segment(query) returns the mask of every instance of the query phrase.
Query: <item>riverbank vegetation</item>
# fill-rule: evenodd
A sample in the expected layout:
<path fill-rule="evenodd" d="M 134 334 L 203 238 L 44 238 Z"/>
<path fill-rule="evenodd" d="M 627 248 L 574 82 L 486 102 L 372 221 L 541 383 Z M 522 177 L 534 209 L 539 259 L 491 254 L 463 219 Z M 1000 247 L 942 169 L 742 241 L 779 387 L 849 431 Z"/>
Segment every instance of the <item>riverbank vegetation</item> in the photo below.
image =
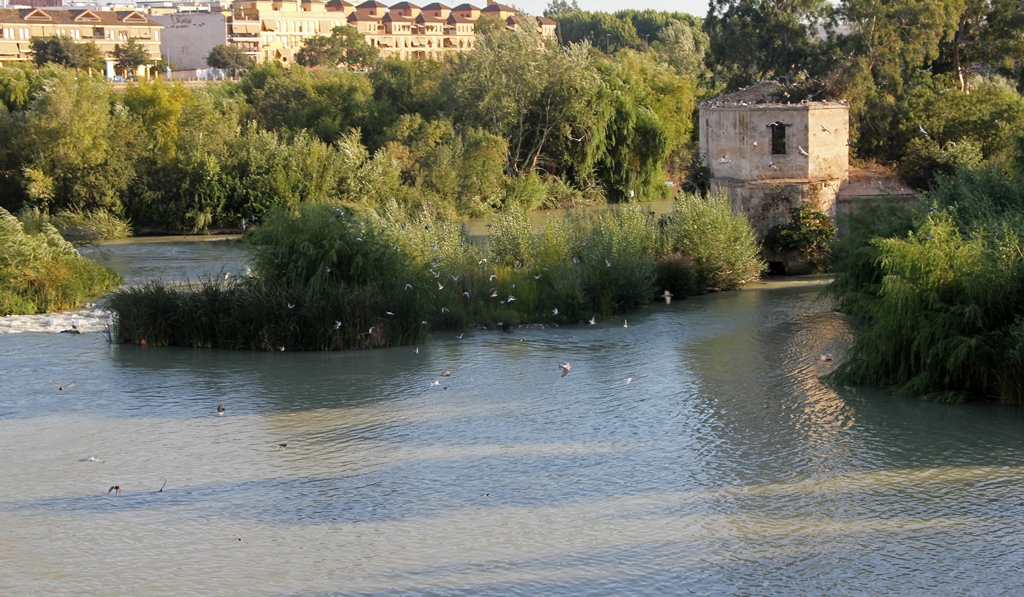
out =
<path fill-rule="evenodd" d="M 727 201 L 688 196 L 681 198 L 670 216 L 660 218 L 636 205 L 605 211 L 568 214 L 565 218 L 550 218 L 542 233 L 534 232 L 524 210 L 511 208 L 497 217 L 486 240 L 472 239 L 461 225 L 423 213 L 412 216 L 393 201 L 376 210 L 351 210 L 337 205 L 313 204 L 269 211 L 262 223 L 244 236 L 251 251 L 252 275 L 203 280 L 184 285 L 150 284 L 115 291 L 109 303 L 116 316 L 112 337 L 120 342 L 261 350 L 328 350 L 412 344 L 433 332 L 479 326 L 509 330 L 524 324 L 571 324 L 603 320 L 647 304 L 667 290 L 680 299 L 704 290 L 707 283 L 726 291 L 758 278 L 763 270 L 752 230 L 743 216 L 733 215 Z"/>
<path fill-rule="evenodd" d="M 860 327 L 847 359 L 833 375 L 837 382 L 886 386 L 931 400 L 959 402 L 970 399 L 988 399 L 1024 406 L 1024 257 L 1021 243 L 1024 236 L 1024 153 L 1019 153 L 1016 161 L 1008 168 L 987 167 L 963 170 L 952 176 L 939 178 L 924 203 L 859 218 L 851 222 L 852 233 L 838 245 L 839 260 L 832 290 L 841 308 L 855 317 Z"/>
<path fill-rule="evenodd" d="M 120 279 L 113 273 L 82 257 L 72 245 L 63 239 L 53 226 L 43 221 L 27 227 L 6 210 L 0 208 L 0 316 L 15 314 L 32 314 L 74 308 L 87 298 L 106 292 L 120 283 Z"/>

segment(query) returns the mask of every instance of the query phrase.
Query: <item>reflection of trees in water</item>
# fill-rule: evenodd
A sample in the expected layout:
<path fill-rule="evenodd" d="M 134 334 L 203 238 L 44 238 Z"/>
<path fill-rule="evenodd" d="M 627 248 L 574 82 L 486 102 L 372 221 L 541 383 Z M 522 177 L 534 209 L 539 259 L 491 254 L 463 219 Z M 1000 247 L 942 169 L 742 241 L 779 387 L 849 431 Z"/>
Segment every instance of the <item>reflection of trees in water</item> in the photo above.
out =
<path fill-rule="evenodd" d="M 802 284 L 784 288 L 751 288 L 717 297 L 720 321 L 713 323 L 712 334 L 685 350 L 700 386 L 699 397 L 715 418 L 706 430 L 715 437 L 709 448 L 717 452 L 715 462 L 738 483 L 790 479 L 793 475 L 832 471 L 849 458 L 853 436 L 845 432 L 855 423 L 854 412 L 839 393 L 819 379 L 832 368 L 818 357 L 825 351 L 837 353 L 850 331 L 840 315 L 832 313 L 827 302 L 818 296 L 822 286 Z"/>

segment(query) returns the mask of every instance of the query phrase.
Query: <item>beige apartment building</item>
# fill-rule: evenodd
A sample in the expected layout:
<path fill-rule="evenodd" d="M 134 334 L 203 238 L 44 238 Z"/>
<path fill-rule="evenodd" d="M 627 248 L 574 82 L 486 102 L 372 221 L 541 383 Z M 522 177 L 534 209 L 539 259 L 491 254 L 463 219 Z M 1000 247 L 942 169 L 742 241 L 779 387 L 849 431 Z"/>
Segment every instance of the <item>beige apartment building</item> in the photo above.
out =
<path fill-rule="evenodd" d="M 47 8 L 0 9 L 0 67 L 16 62 L 32 61 L 31 38 L 59 36 L 82 42 L 94 42 L 106 59 L 108 76 L 113 78 L 115 61 L 111 58 L 115 46 L 134 39 L 143 46 L 155 62 L 161 58 L 160 46 L 162 25 L 146 17 L 143 13 L 132 10 L 107 11 L 102 10 Z"/>
<path fill-rule="evenodd" d="M 437 2 L 421 7 L 409 2 L 401 2 L 390 7 L 375 0 L 369 0 L 357 5 L 341 0 L 237 0 L 229 20 L 229 41 L 259 61 L 276 60 L 288 65 L 308 38 L 318 35 L 329 35 L 335 26 L 350 25 L 363 35 L 367 43 L 377 48 L 381 57 L 418 58 L 439 58 L 445 53 L 470 50 L 475 44 L 475 24 L 482 17 L 491 16 L 501 20 L 510 30 L 522 26 L 517 10 L 491 1 L 483 10 L 467 3 L 451 8 Z M 555 21 L 542 17 L 534 17 L 537 30 L 542 37 L 553 38 L 555 34 Z"/>

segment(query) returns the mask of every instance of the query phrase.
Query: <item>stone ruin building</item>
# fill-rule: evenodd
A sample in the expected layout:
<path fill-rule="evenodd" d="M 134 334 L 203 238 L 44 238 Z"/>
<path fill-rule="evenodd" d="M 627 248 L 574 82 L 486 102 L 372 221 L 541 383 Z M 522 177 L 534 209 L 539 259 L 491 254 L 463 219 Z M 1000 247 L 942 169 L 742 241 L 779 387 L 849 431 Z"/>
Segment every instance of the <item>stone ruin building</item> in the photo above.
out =
<path fill-rule="evenodd" d="M 849 178 L 849 106 L 843 101 L 823 101 L 794 97 L 797 91 L 775 82 L 762 82 L 748 88 L 704 102 L 699 106 L 700 150 L 710 171 L 711 194 L 721 193 L 729 197 L 734 211 L 746 214 L 761 238 L 771 227 L 788 222 L 791 208 L 808 203 L 816 210 L 834 217 L 839 189 Z"/>

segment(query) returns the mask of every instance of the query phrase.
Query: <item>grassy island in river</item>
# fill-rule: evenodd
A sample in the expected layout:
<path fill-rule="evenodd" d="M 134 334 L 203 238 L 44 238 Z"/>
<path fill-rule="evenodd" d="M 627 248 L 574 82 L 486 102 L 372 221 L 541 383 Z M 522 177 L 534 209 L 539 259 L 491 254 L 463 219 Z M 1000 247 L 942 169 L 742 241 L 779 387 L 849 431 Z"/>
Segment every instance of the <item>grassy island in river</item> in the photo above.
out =
<path fill-rule="evenodd" d="M 509 211 L 497 218 L 485 243 L 477 246 L 458 222 L 409 217 L 396 207 L 358 213 L 335 204 L 301 205 L 294 209 L 273 211 L 245 236 L 251 250 L 252 274 L 176 285 L 152 283 L 116 291 L 109 303 L 116 314 L 114 338 L 121 342 L 260 350 L 327 350 L 377 347 L 416 343 L 431 331 L 476 325 L 508 329 L 525 323 L 570 324 L 605 318 L 646 304 L 666 289 L 679 299 L 707 288 L 732 289 L 758 277 L 763 269 L 753 231 L 744 217 L 733 214 L 725 201 L 683 195 L 671 215 L 660 218 L 636 205 L 549 220 L 543 233 L 534 233 L 524 211 Z"/>

